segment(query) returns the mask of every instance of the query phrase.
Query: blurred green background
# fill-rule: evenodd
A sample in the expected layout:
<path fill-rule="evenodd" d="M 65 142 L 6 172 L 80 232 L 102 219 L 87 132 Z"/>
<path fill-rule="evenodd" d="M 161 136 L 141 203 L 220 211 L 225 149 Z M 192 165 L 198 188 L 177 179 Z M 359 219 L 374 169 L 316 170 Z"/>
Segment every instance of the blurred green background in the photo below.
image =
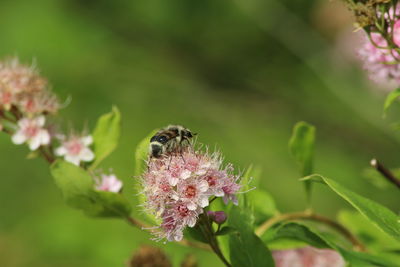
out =
<path fill-rule="evenodd" d="M 199 134 L 199 141 L 222 150 L 227 160 L 242 170 L 253 164 L 262 168 L 262 187 L 273 195 L 281 212 L 304 209 L 305 201 L 302 185 L 297 181 L 299 174 L 296 165 L 288 154 L 287 143 L 294 123 L 302 119 L 317 126 L 316 171 L 339 181 L 355 191 L 382 203 L 398 213 L 398 191 L 391 185 L 376 186 L 364 177 L 370 159 L 375 156 L 390 167 L 399 166 L 399 135 L 392 126 L 400 109 L 395 106 L 388 118 L 382 119 L 382 105 L 386 93 L 370 82 L 352 56 L 357 47 L 345 33 L 351 31 L 352 19 L 340 2 L 308 0 L 211 0 L 195 1 L 173 0 L 110 1 L 48 0 L 2 0 L 0 4 L 0 56 L 17 55 L 25 62 L 36 60 L 43 73 L 52 83 L 55 91 L 63 100 L 72 97 L 72 103 L 60 112 L 64 127 L 74 125 L 75 129 L 92 128 L 97 117 L 110 110 L 113 104 L 119 107 L 123 116 L 123 134 L 119 147 L 101 166 L 106 170 L 112 168 L 125 184 L 124 194 L 134 200 L 134 152 L 136 144 L 153 129 L 173 123 L 183 124 Z M 190 250 L 171 243 L 165 245 L 150 241 L 148 235 L 119 220 L 91 219 L 66 206 L 49 173 L 47 164 L 42 159 L 26 160 L 27 147 L 11 145 L 9 136 L 2 134 L 0 138 L 0 266 L 123 266 L 140 244 L 150 244 L 163 247 L 176 265 L 187 253 L 194 253 L 201 266 L 219 265 L 217 258 L 210 253 Z M 318 212 L 333 218 L 339 209 L 351 208 L 326 188 L 315 186 L 313 205 Z"/>

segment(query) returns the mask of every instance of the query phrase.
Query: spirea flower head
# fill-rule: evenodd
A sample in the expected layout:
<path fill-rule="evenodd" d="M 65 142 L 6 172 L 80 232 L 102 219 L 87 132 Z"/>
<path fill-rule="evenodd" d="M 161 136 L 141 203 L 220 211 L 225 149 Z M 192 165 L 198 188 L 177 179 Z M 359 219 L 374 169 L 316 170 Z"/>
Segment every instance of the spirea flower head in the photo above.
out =
<path fill-rule="evenodd" d="M 50 91 L 47 80 L 43 77 L 39 75 L 39 71 L 33 66 L 31 66 L 20 64 L 18 58 L 11 58 L 0 63 L 0 109 L 8 110 L 13 106 L 17 107 L 23 114 L 32 116 L 47 113 L 55 113 L 59 107 L 59 102 L 52 92 Z"/>
<path fill-rule="evenodd" d="M 340 254 L 333 250 L 329 249 L 318 249 L 311 247 L 303 247 L 305 248 L 282 250 L 278 250 L 272 251 L 272 255 L 274 259 L 276 267 L 342 267 L 346 266 L 344 261 Z"/>
<path fill-rule="evenodd" d="M 393 82 L 400 85 L 400 66 L 399 62 L 400 58 L 400 54 L 394 49 L 389 48 L 387 42 L 380 33 L 371 33 L 370 38 L 365 38 L 365 42 L 359 52 L 360 57 L 364 62 L 364 68 L 370 73 L 370 78 L 378 83 L 382 83 Z M 394 40 L 400 39 L 400 36 L 396 36 L 400 34 L 399 28 L 395 30 Z"/>
<path fill-rule="evenodd" d="M 46 145 L 50 143 L 50 135 L 48 131 L 44 128 L 45 122 L 45 116 L 41 116 L 34 118 L 23 118 L 17 122 L 17 129 L 12 138 L 12 142 L 15 144 L 19 144 L 28 143 L 29 147 L 32 151 L 38 149 L 42 145 Z"/>
<path fill-rule="evenodd" d="M 100 191 L 105 191 L 117 193 L 121 191 L 123 185 L 122 181 L 117 178 L 116 175 L 112 174 L 108 175 L 104 174 L 101 174 L 100 179 L 97 179 L 96 182 L 95 188 Z"/>
<path fill-rule="evenodd" d="M 223 166 L 220 154 L 197 151 L 192 148 L 189 148 L 181 153 L 167 155 L 159 159 L 150 159 L 148 162 L 148 169 L 142 176 L 143 192 L 147 198 L 146 207 L 148 211 L 152 213 L 163 222 L 160 224 L 161 231 L 157 234 L 161 239 L 165 238 L 170 241 L 180 241 L 183 236 L 183 231 L 186 226 L 192 227 L 195 225 L 199 215 L 203 213 L 203 209 L 209 205 L 209 199 L 212 197 L 223 197 L 227 203 L 230 199 L 237 205 L 237 200 L 236 195 L 241 186 L 238 183 L 240 177 L 233 174 L 233 169 L 232 165 Z"/>
<path fill-rule="evenodd" d="M 93 140 L 91 136 L 85 136 L 71 135 L 70 137 L 62 141 L 61 146 L 54 151 L 57 156 L 63 156 L 65 160 L 79 166 L 81 161 L 88 162 L 92 161 L 94 158 L 94 154 L 89 147 L 92 144 Z"/>

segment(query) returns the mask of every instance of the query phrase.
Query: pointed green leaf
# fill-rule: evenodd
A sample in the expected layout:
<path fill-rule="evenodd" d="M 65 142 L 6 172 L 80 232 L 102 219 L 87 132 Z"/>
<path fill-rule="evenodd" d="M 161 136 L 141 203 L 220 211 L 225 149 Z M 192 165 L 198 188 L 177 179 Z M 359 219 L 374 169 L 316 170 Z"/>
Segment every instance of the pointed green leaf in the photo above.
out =
<path fill-rule="evenodd" d="M 315 127 L 305 122 L 298 122 L 294 127 L 292 136 L 289 142 L 289 148 L 290 152 L 300 166 L 301 170 L 301 175 L 305 176 L 309 175 L 313 173 L 313 156 L 314 152 L 315 132 Z"/>
<path fill-rule="evenodd" d="M 151 137 L 159 130 L 153 130 L 150 134 L 143 139 L 142 140 L 137 146 L 135 153 L 135 169 L 134 173 L 136 177 L 140 177 L 142 174 L 147 168 L 146 162 L 148 158 L 149 152 L 149 146 Z M 146 201 L 145 195 L 139 192 L 143 191 L 142 190 L 141 185 L 142 184 L 138 183 L 136 185 L 136 191 L 138 192 L 137 197 L 137 199 L 139 203 L 139 205 L 143 205 Z M 151 223 L 157 222 L 155 217 L 149 213 L 145 213 L 144 216 L 147 221 Z"/>
<path fill-rule="evenodd" d="M 55 180 L 56 184 L 61 190 L 67 204 L 75 208 L 83 210 L 87 215 L 99 217 L 125 217 L 129 215 L 131 208 L 129 203 L 122 195 L 111 192 L 98 191 L 94 190 L 94 185 L 92 177 L 84 169 L 62 160 L 58 160 L 51 165 L 51 173 Z"/>
<path fill-rule="evenodd" d="M 274 215 L 278 212 L 274 200 L 270 194 L 264 190 L 263 190 L 259 188 L 256 189 L 251 191 L 247 194 L 249 199 L 249 201 L 252 205 L 253 206 L 254 214 L 256 220 L 256 224 L 264 221 L 268 218 L 273 216 Z"/>
<path fill-rule="evenodd" d="M 135 153 L 135 176 L 138 176 L 142 174 L 145 169 L 146 171 L 146 162 L 148 158 L 149 152 L 150 139 L 151 139 L 158 130 L 154 130 L 150 132 L 150 134 L 145 137 L 137 146 Z"/>
<path fill-rule="evenodd" d="M 94 146 L 95 159 L 94 163 L 89 167 L 92 169 L 96 168 L 100 162 L 106 158 L 117 146 L 120 135 L 121 129 L 121 115 L 117 107 L 114 106 L 111 112 L 103 115 L 98 119 L 96 126 L 93 132 Z"/>
<path fill-rule="evenodd" d="M 363 243 L 367 245 L 369 249 L 376 251 L 387 251 L 395 249 L 400 249 L 400 243 L 389 235 L 381 231 L 377 231 L 377 227 L 361 214 L 355 211 L 345 210 L 339 211 L 338 218 L 339 222 L 346 227 L 360 239 Z"/>
<path fill-rule="evenodd" d="M 331 189 L 349 203 L 381 230 L 385 232 L 394 238 L 400 241 L 400 217 L 387 208 L 371 200 L 361 196 L 347 189 L 341 185 L 334 181 L 325 177 L 318 175 L 314 175 L 303 178 L 306 180 L 310 180 L 323 183 L 327 185 Z"/>
<path fill-rule="evenodd" d="M 93 197 L 97 208 L 85 211 L 87 215 L 98 217 L 122 217 L 124 218 L 129 216 L 131 212 L 131 206 L 127 199 L 122 195 L 118 193 L 102 191 L 94 191 Z"/>
<path fill-rule="evenodd" d="M 385 116 L 387 111 L 389 108 L 400 95 L 400 88 L 397 88 L 389 93 L 385 101 L 384 106 L 384 116 Z"/>
<path fill-rule="evenodd" d="M 229 215 L 228 220 L 229 226 L 234 228 L 238 231 L 230 235 L 229 238 L 230 260 L 233 267 L 239 266 L 260 267 L 265 266 L 267 267 L 274 266 L 274 261 L 270 252 L 258 236 L 256 236 L 253 230 L 251 214 L 248 210 L 243 210 L 237 206 L 233 206 Z"/>
<path fill-rule="evenodd" d="M 184 232 L 184 235 L 186 235 L 190 237 L 194 240 L 204 243 L 208 244 L 208 242 L 207 238 L 206 238 L 201 230 L 200 226 L 198 224 L 193 227 L 187 227 Z"/>
<path fill-rule="evenodd" d="M 215 233 L 218 237 L 219 236 L 231 234 L 236 232 L 236 229 L 232 227 L 228 226 L 225 226 L 223 227 L 218 231 Z"/>
<path fill-rule="evenodd" d="M 90 196 L 93 185 L 93 181 L 90 175 L 84 170 L 68 162 L 61 160 L 56 160 L 51 166 L 51 173 L 55 180 L 56 184 L 61 190 L 67 204 L 73 207 L 80 209 L 86 209 L 91 207 L 95 204 L 93 200 Z"/>
<path fill-rule="evenodd" d="M 289 149 L 291 154 L 294 158 L 300 167 L 300 172 L 302 177 L 310 175 L 313 173 L 313 158 L 314 154 L 315 134 L 315 127 L 312 125 L 302 121 L 297 123 L 294 127 L 292 135 L 289 141 Z M 305 184 L 305 189 L 307 197 L 309 204 L 311 200 L 311 183 L 306 181 Z"/>

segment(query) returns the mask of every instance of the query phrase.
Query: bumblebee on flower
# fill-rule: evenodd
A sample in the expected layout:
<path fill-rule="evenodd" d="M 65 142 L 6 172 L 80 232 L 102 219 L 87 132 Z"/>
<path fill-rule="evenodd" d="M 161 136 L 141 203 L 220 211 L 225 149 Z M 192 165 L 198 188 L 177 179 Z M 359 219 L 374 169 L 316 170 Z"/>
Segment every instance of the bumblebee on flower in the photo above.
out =
<path fill-rule="evenodd" d="M 237 204 L 237 200 L 236 195 L 241 187 L 238 183 L 241 177 L 233 174 L 233 167 L 230 165 L 224 166 L 222 162 L 222 157 L 218 152 L 210 153 L 207 151 L 196 150 L 192 145 L 185 145 L 184 147 L 180 147 L 179 151 L 170 151 L 156 158 L 152 157 L 148 160 L 148 168 L 142 176 L 141 180 L 143 192 L 147 199 L 145 206 L 146 211 L 155 215 L 161 222 L 159 229 L 156 233 L 157 239 L 166 239 L 169 241 L 180 241 L 183 237 L 183 230 L 187 227 L 195 227 L 199 217 L 210 204 L 210 198 L 222 197 L 227 201 L 232 200 L 233 204 Z"/>

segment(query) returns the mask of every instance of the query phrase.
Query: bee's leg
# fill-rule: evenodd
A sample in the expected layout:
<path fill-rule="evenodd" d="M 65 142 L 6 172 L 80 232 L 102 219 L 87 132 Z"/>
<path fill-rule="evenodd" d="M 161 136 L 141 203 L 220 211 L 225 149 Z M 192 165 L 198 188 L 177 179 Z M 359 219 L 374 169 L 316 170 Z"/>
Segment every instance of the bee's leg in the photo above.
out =
<path fill-rule="evenodd" d="M 172 155 L 169 156 L 170 158 L 167 170 L 169 170 L 172 159 Z"/>

